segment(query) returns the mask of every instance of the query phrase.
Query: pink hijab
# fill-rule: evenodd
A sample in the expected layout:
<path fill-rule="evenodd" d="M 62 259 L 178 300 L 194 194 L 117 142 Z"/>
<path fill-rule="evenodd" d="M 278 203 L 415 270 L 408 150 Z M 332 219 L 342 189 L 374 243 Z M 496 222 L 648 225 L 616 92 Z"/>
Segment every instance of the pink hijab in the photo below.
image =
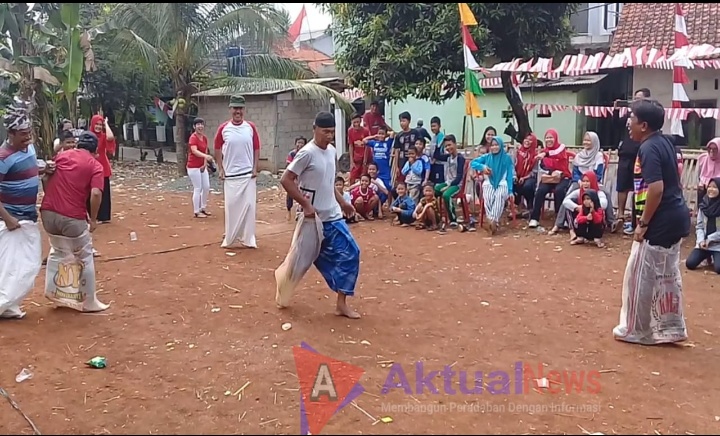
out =
<path fill-rule="evenodd" d="M 712 157 L 707 151 L 699 156 L 698 160 L 700 184 L 706 185 L 714 178 L 720 177 L 720 162 L 717 157 L 718 156 L 717 151 Z M 711 145 L 715 146 L 716 150 L 720 150 L 720 137 L 717 137 L 708 142 L 706 148 L 709 149 Z"/>

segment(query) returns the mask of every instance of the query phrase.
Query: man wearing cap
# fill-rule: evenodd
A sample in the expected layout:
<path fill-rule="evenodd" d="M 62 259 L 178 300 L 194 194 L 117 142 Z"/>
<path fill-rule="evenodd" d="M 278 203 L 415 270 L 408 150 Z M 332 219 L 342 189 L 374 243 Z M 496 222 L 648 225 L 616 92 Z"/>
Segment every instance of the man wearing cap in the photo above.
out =
<path fill-rule="evenodd" d="M 315 259 L 314 264 L 332 291 L 336 292 L 337 298 L 335 314 L 353 319 L 360 319 L 360 314 L 348 306 L 346 300 L 347 296 L 353 296 L 359 272 L 360 258 L 360 250 L 350 231 L 343 214 L 351 218 L 354 214 L 354 209 L 334 187 L 336 174 L 336 150 L 332 143 L 336 126 L 334 116 L 328 112 L 319 112 L 316 117 L 313 128 L 313 139 L 299 151 L 282 176 L 281 183 L 284 189 L 301 206 L 304 216 L 313 219 L 317 216 L 323 223 L 323 239 L 319 256 Z"/>
<path fill-rule="evenodd" d="M 230 247 L 238 243 L 242 246 L 250 248 L 257 248 L 255 232 L 257 185 L 256 181 L 260 148 L 260 138 L 255 125 L 251 122 L 244 119 L 245 111 L 245 98 L 240 95 L 233 95 L 229 104 L 231 119 L 221 124 L 218 129 L 214 141 L 215 157 L 219 171 L 219 178 L 224 181 L 225 225 L 225 236 L 221 246 Z"/>

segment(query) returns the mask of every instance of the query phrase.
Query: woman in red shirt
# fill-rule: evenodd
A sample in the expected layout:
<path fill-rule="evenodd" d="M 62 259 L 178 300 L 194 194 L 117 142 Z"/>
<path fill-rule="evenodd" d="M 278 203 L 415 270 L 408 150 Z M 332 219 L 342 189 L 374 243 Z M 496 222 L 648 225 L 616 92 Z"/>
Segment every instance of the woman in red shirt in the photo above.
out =
<path fill-rule="evenodd" d="M 213 158 L 208 152 L 208 140 L 204 133 L 205 123 L 203 119 L 198 117 L 193 122 L 193 132 L 190 137 L 188 143 L 188 149 L 187 172 L 193 186 L 193 202 L 194 216 L 197 218 L 205 218 L 211 214 L 206 211 L 210 188 L 208 164 L 213 162 Z"/>
<path fill-rule="evenodd" d="M 114 154 L 116 150 L 116 143 L 114 135 L 106 120 L 102 115 L 96 114 L 91 119 L 91 131 L 98 137 L 98 142 L 96 158 L 103 168 L 104 184 L 101 205 L 97 217 L 98 223 L 109 223 L 111 219 L 111 195 L 110 178 L 112 174 L 111 166 L 109 156 Z M 88 213 L 90 213 L 90 200 L 88 197 L 87 206 Z"/>

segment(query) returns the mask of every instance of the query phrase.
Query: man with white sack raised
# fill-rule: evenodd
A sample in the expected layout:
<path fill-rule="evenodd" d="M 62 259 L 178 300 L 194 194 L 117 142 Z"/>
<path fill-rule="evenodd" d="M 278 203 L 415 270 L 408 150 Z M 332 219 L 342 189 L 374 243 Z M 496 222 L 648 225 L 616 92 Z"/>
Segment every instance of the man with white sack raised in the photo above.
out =
<path fill-rule="evenodd" d="M 690 234 L 690 214 L 683 195 L 678 168 L 675 146 L 661 132 L 665 117 L 665 109 L 656 100 L 642 99 L 632 103 L 628 127 L 631 138 L 641 144 L 636 161 L 634 194 L 638 221 L 634 234 L 634 240 L 624 276 L 620 322 L 612 331 L 617 340 L 648 345 L 679 342 L 688 339 L 683 310 L 682 279 L 680 269 L 680 247 L 682 239 Z"/>
<path fill-rule="evenodd" d="M 247 248 L 257 248 L 255 232 L 257 185 L 256 185 L 260 147 L 260 140 L 258 132 L 254 124 L 244 119 L 245 111 L 245 98 L 240 95 L 235 95 L 230 98 L 229 108 L 232 118 L 219 126 L 214 141 L 215 157 L 219 170 L 219 178 L 224 181 L 225 235 L 221 247 L 230 247 L 238 243 Z"/>
<path fill-rule="evenodd" d="M 313 262 L 332 291 L 337 292 L 336 315 L 356 319 L 360 318 L 360 314 L 349 307 L 346 301 L 348 296 L 353 296 L 359 272 L 360 258 L 360 250 L 344 218 L 343 213 L 352 216 L 355 210 L 335 188 L 337 150 L 332 144 L 336 126 L 334 116 L 328 112 L 320 112 L 316 116 L 313 128 L 313 140 L 300 149 L 282 176 L 281 183 L 291 198 L 298 203 L 304 215 L 304 220 L 313 220 L 317 218 L 322 221 L 322 240 L 318 255 Z M 278 283 L 278 289 L 282 288 L 282 283 Z M 279 275 L 276 271 L 276 280 Z"/>
<path fill-rule="evenodd" d="M 43 226 L 49 238 L 51 249 L 48 257 L 46 269 L 45 296 L 58 305 L 84 312 L 98 312 L 110 307 L 97 300 L 92 241 L 90 233 L 95 230 L 105 185 L 103 165 L 95 158 L 98 147 L 98 138 L 93 132 L 83 132 L 77 140 L 76 148 L 64 151 L 56 157 L 54 175 L 42 177 L 45 194 L 40 209 Z M 90 203 L 89 214 L 86 207 L 88 199 Z"/>
<path fill-rule="evenodd" d="M 36 205 L 39 188 L 39 173 L 38 162 L 32 140 L 32 122 L 29 103 L 17 100 L 7 110 L 3 120 L 8 137 L 0 147 L 0 318 L 21 318 L 26 315 L 20 308 L 23 299 L 31 292 L 42 262 L 42 247 L 40 230 L 37 223 L 38 215 Z"/>

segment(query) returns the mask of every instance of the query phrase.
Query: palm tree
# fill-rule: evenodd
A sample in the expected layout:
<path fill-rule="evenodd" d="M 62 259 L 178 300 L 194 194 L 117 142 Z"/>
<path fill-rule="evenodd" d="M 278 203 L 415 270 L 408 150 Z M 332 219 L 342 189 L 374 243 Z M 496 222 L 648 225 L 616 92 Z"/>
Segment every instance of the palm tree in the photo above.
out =
<path fill-rule="evenodd" d="M 184 133 L 186 119 L 187 101 L 199 88 L 198 77 L 205 74 L 216 51 L 226 46 L 240 36 L 257 43 L 261 48 L 269 49 L 281 38 L 286 37 L 289 19 L 287 13 L 271 3 L 130 3 L 117 5 L 113 13 L 116 31 L 116 46 L 127 56 L 136 57 L 139 52 L 148 66 L 171 80 L 177 103 L 175 113 L 177 130 L 176 147 L 179 175 L 186 175 L 187 146 Z M 256 87 L 266 90 L 291 90 L 311 98 L 335 99 L 341 106 L 349 105 L 340 94 L 324 86 L 300 81 L 312 77 L 312 73 L 301 63 L 271 55 L 243 56 L 249 77 L 225 77 L 218 86 L 224 85 L 238 92 L 249 91 Z"/>

